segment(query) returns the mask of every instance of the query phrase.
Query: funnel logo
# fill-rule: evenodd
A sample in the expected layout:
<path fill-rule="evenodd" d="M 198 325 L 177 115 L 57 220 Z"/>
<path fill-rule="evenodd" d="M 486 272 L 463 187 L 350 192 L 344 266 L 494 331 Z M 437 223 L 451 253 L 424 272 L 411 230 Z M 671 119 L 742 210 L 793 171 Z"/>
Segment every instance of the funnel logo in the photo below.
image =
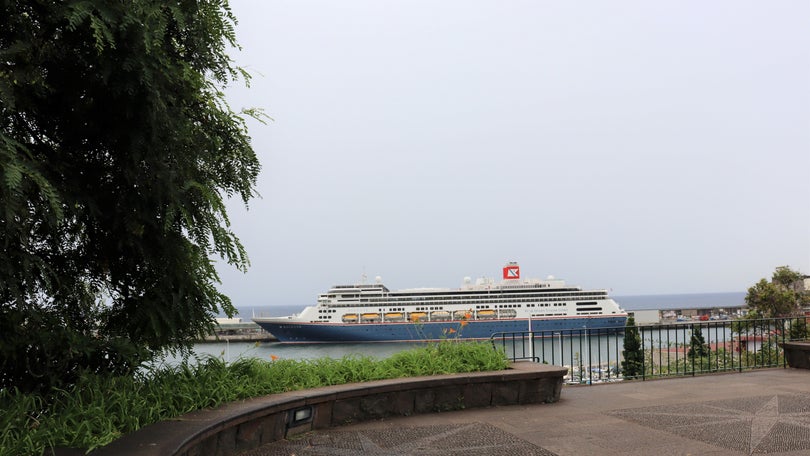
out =
<path fill-rule="evenodd" d="M 520 279 L 520 270 L 519 266 L 515 265 L 508 265 L 503 268 L 503 279 Z"/>

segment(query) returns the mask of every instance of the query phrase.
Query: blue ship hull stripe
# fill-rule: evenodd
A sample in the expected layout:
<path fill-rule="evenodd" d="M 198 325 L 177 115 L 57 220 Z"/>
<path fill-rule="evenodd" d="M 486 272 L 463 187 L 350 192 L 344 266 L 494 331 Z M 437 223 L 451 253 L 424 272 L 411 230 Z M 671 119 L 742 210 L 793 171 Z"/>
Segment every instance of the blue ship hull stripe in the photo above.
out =
<path fill-rule="evenodd" d="M 520 332 L 529 330 L 528 319 L 470 320 L 463 327 L 459 321 L 406 323 L 321 323 L 269 321 L 262 319 L 254 319 L 261 327 L 282 342 L 292 343 L 339 342 L 387 342 L 420 341 L 451 339 L 489 339 L 493 333 L 504 332 Z M 532 332 L 586 329 L 588 330 L 621 327 L 626 324 L 626 314 L 611 316 L 571 317 L 552 319 L 532 319 Z"/>

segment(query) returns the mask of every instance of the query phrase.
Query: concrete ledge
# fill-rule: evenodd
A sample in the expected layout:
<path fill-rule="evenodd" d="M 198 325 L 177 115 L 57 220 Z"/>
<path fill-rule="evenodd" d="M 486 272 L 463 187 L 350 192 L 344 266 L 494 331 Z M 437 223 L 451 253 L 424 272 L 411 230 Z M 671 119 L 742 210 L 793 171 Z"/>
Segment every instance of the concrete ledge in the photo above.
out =
<path fill-rule="evenodd" d="M 810 342 L 804 341 L 795 341 L 791 342 L 785 342 L 780 344 L 783 348 L 786 360 L 789 366 L 795 368 L 810 369 Z"/>
<path fill-rule="evenodd" d="M 199 410 L 168 421 L 153 424 L 131 433 L 92 453 L 98 456 L 108 455 L 175 456 L 231 455 L 304 432 L 390 416 L 407 416 L 415 414 L 491 406 L 555 402 L 559 400 L 565 368 L 532 363 L 514 363 L 509 370 L 395 379 L 333 386 L 273 395 L 227 404 L 216 409 Z M 296 412 L 301 420 L 295 421 Z"/>

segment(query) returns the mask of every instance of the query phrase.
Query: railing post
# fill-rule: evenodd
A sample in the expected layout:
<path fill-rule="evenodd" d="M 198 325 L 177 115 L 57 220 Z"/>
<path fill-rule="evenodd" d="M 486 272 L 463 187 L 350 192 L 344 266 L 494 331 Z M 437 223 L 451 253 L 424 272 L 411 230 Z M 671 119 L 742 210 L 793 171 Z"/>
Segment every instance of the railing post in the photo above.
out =
<path fill-rule="evenodd" d="M 583 345 L 586 341 L 585 342 L 585 337 L 587 334 L 587 332 L 580 329 L 578 338 L 579 342 L 579 362 L 578 366 L 580 378 L 580 384 L 582 381 L 583 363 L 585 354 L 585 350 L 583 350 Z M 590 352 L 589 354 L 589 365 L 590 363 Z M 573 369 L 573 361 L 572 363 L 572 371 Z"/>
<path fill-rule="evenodd" d="M 781 321 L 781 326 L 780 324 L 782 331 L 781 330 L 782 339 L 782 347 L 784 347 L 785 339 L 786 335 L 785 326 L 785 320 L 784 317 Z M 784 350 L 783 349 L 782 360 L 783 368 L 787 368 L 786 357 L 784 354 Z M 778 342 L 777 345 L 777 349 L 776 347 L 777 356 L 778 358 L 780 350 Z"/>
<path fill-rule="evenodd" d="M 652 378 L 656 377 L 655 376 L 655 358 L 654 354 L 655 346 L 653 336 L 654 332 L 651 327 L 649 333 L 650 335 L 650 373 Z"/>
<path fill-rule="evenodd" d="M 695 327 L 693 323 L 691 326 L 691 334 L 689 346 L 689 349 L 692 353 L 691 359 L 692 365 L 692 375 L 694 378 L 695 374 L 695 351 L 693 345 L 692 345 L 695 337 L 694 330 L 695 332 Z"/>
<path fill-rule="evenodd" d="M 646 353 L 645 344 L 646 344 L 644 336 L 644 326 L 639 327 L 641 343 L 641 347 L 642 357 L 641 355 L 642 363 L 642 381 L 646 381 L 646 356 L 645 351 Z"/>
<path fill-rule="evenodd" d="M 541 335 L 541 351 L 543 359 L 543 362 L 545 362 L 545 354 L 546 346 L 545 342 L 546 336 L 547 331 L 543 331 Z"/>
<path fill-rule="evenodd" d="M 739 353 L 738 362 L 738 370 L 741 374 L 742 370 L 742 348 L 740 339 L 738 337 L 737 353 Z M 739 334 L 741 338 L 742 335 L 742 329 L 741 325 L 738 324 Z M 734 350 L 733 343 L 733 323 L 732 326 L 732 350 Z M 733 352 L 732 355 L 733 357 Z"/>

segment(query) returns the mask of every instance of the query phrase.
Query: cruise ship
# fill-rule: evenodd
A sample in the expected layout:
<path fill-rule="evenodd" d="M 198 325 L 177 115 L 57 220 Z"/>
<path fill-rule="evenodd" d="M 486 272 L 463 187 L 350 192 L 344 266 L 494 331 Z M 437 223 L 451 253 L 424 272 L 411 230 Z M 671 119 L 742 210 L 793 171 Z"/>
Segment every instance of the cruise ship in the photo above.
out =
<path fill-rule="evenodd" d="M 488 339 L 493 333 L 531 331 L 539 332 L 566 329 L 602 329 L 623 327 L 628 314 L 603 290 L 583 290 L 552 277 L 543 280 L 521 278 L 519 264 L 510 261 L 503 268 L 503 278 L 499 283 L 489 277 L 474 281 L 467 277 L 460 288 L 419 288 L 390 291 L 378 276 L 373 284 L 338 285 L 318 296 L 317 305 L 305 307 L 301 313 L 283 317 L 254 317 L 253 321 L 283 343 L 387 342 L 428 341 L 447 339 Z"/>

